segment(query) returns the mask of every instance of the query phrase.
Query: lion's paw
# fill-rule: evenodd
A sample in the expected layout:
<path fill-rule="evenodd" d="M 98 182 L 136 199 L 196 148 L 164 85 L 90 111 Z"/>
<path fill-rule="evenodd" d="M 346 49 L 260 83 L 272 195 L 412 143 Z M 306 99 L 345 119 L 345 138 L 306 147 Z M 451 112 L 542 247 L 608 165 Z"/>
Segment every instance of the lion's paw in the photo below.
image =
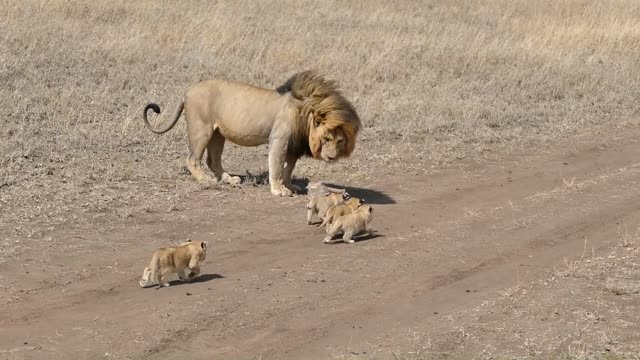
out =
<path fill-rule="evenodd" d="M 282 185 L 284 186 L 295 194 L 300 194 L 301 192 L 301 188 L 293 184 L 285 184 L 287 185 Z"/>
<path fill-rule="evenodd" d="M 273 187 L 271 188 L 271 192 L 273 195 L 286 197 L 286 196 L 290 197 L 293 196 L 293 192 L 285 186 L 283 185 L 282 185 L 278 187 Z"/>

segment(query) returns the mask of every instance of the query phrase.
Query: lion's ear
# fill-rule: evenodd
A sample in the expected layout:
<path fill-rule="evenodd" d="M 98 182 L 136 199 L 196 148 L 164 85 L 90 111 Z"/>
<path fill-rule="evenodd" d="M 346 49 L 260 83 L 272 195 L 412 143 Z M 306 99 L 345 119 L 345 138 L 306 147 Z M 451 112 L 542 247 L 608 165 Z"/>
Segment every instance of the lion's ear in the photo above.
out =
<path fill-rule="evenodd" d="M 321 125 L 324 122 L 326 114 L 324 112 L 316 111 L 313 115 L 314 126 L 317 127 Z"/>
<path fill-rule="evenodd" d="M 320 126 L 321 122 L 322 122 L 320 117 L 312 112 L 310 112 L 308 116 L 308 122 L 314 125 L 312 126 L 315 128 L 316 128 Z"/>

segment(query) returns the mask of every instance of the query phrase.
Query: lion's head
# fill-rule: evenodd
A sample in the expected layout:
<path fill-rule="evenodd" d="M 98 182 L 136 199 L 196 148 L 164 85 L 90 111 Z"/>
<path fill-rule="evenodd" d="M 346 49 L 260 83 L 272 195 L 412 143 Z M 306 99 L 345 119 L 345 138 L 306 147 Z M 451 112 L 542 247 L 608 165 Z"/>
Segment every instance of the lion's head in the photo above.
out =
<path fill-rule="evenodd" d="M 328 81 L 311 71 L 306 71 L 294 75 L 283 85 L 277 89 L 281 92 L 290 92 L 293 97 L 301 101 L 299 118 L 305 129 L 300 135 L 308 135 L 308 143 L 311 156 L 328 162 L 350 156 L 354 149 L 358 133 L 361 126 L 360 120 L 356 111 L 352 104 L 344 98 L 333 81 Z"/>

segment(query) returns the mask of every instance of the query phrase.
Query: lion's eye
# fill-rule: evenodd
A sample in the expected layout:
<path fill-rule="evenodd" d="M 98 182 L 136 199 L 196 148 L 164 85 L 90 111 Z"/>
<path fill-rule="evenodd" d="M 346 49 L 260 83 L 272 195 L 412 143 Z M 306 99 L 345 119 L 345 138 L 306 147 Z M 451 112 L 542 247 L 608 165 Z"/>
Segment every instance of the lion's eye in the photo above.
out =
<path fill-rule="evenodd" d="M 337 142 L 337 144 L 342 144 L 344 141 L 344 139 L 338 139 Z"/>
<path fill-rule="evenodd" d="M 329 137 L 324 137 L 323 140 L 326 144 L 327 143 L 331 141 L 331 138 Z"/>

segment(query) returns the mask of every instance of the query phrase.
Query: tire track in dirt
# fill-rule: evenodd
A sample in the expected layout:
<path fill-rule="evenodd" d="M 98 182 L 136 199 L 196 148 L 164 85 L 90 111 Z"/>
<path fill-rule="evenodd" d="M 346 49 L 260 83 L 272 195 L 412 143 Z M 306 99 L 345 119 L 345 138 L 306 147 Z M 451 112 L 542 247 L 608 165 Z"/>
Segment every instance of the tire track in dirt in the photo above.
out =
<path fill-rule="evenodd" d="M 583 251 L 584 236 L 589 236 L 589 247 L 607 246 L 616 236 L 616 222 L 633 220 L 637 221 L 640 217 L 638 210 L 639 192 L 633 194 L 621 202 L 616 202 L 584 217 L 580 214 L 571 218 L 565 218 L 555 224 L 550 224 L 545 231 L 522 234 L 522 238 L 518 243 L 521 247 L 512 248 L 468 268 L 460 270 L 454 269 L 440 276 L 436 268 L 424 281 L 424 271 L 420 269 L 394 284 L 393 289 L 385 291 L 381 297 L 343 309 L 339 314 L 333 314 L 327 325 L 316 324 L 311 332 L 301 334 L 298 327 L 295 333 L 271 334 L 269 342 L 258 344 L 247 353 L 263 353 L 267 356 L 285 353 L 295 359 L 296 355 L 308 357 L 314 351 L 318 351 L 317 355 L 319 359 L 327 355 L 322 345 L 333 344 L 339 349 L 355 348 L 360 351 L 372 351 L 370 344 L 378 342 L 377 334 L 383 334 L 398 322 L 403 325 L 430 322 L 439 323 L 438 318 L 471 301 L 477 303 L 498 289 L 515 285 L 517 275 L 505 276 L 522 266 L 528 270 L 528 277 L 534 277 L 555 264 L 560 264 L 564 256 L 577 256 Z M 320 341 L 309 341 L 318 330 L 319 326 L 325 335 Z M 305 344 L 296 346 L 293 353 L 287 353 L 293 349 L 279 348 L 287 342 Z M 276 348 L 275 352 L 270 352 L 269 348 Z M 300 320 L 300 326 L 307 320 Z M 472 296 L 467 293 L 471 288 Z M 349 295 L 342 298 L 348 300 Z"/>
<path fill-rule="evenodd" d="M 397 282 L 381 300 L 372 299 L 366 304 L 361 303 L 354 307 L 345 306 L 339 314 L 332 313 L 327 325 L 320 323 L 305 328 L 304 323 L 313 318 L 315 323 L 319 317 L 307 314 L 296 325 L 296 319 L 287 318 L 288 324 L 294 331 L 275 331 L 255 337 L 227 338 L 227 342 L 235 345 L 224 347 L 221 352 L 211 351 L 204 353 L 209 355 L 254 354 L 286 356 L 296 357 L 289 352 L 297 348 L 297 354 L 306 358 L 315 351 L 319 359 L 326 356 L 325 343 L 341 344 L 337 348 L 346 348 L 357 344 L 353 336 L 363 338 L 362 343 L 371 344 L 376 334 L 384 333 L 391 323 L 412 324 L 416 318 L 427 322 L 433 311 L 440 313 L 462 305 L 469 301 L 465 287 L 472 285 L 484 284 L 485 289 L 475 296 L 485 296 L 497 288 L 513 285 L 515 278 L 504 277 L 505 271 L 513 269 L 520 265 L 530 269 L 528 275 L 533 276 L 560 262 L 564 256 L 577 256 L 584 245 L 581 235 L 592 234 L 591 246 L 607 246 L 615 237 L 615 220 L 636 219 L 639 194 L 637 184 L 640 177 L 637 171 L 638 164 L 631 163 L 630 167 L 622 166 L 636 158 L 640 149 L 633 143 L 624 149 L 625 156 L 613 157 L 620 149 L 611 149 L 610 154 L 594 153 L 593 148 L 581 157 L 574 157 L 579 166 L 565 170 L 565 175 L 582 174 L 597 174 L 593 178 L 585 180 L 583 184 L 596 184 L 594 188 L 580 190 L 600 194 L 590 200 L 584 198 L 585 194 L 571 189 L 544 188 L 564 181 L 553 175 L 540 178 L 540 171 L 533 171 L 530 175 L 521 177 L 510 185 L 519 190 L 493 199 L 494 203 L 532 202 L 530 213 L 544 213 L 546 209 L 562 209 L 570 205 L 567 201 L 593 208 L 593 213 L 587 216 L 577 213 L 555 219 L 547 217 L 548 224 L 543 224 L 531 230 L 518 228 L 499 234 L 494 233 L 476 242 L 486 243 L 490 237 L 505 236 L 519 236 L 523 239 L 499 255 L 481 261 L 476 265 L 464 270 L 454 269 L 442 275 L 433 275 L 423 282 L 419 280 L 424 268 L 418 269 L 405 281 Z M 407 219 L 408 207 L 391 220 L 396 225 L 411 226 L 412 221 Z M 433 307 L 425 312 L 415 311 L 415 307 L 401 301 L 407 297 L 421 306 L 432 302 Z M 622 202 L 617 200 L 605 206 L 596 206 L 608 198 L 621 199 L 620 194 L 626 195 Z M 491 191 L 483 191 L 476 200 L 480 203 L 488 202 L 484 195 L 494 196 Z M 366 319 L 366 326 L 358 326 L 358 330 L 352 331 L 354 323 L 364 323 L 359 319 Z M 323 334 L 322 340 L 316 342 L 312 340 L 318 333 Z M 603 158 L 605 165 L 593 160 L 594 156 Z M 489 222 L 502 223 L 503 219 L 491 218 Z M 349 296 L 341 293 L 342 300 L 347 304 Z M 344 333 L 354 333 L 346 343 Z M 592 164 L 596 169 L 590 169 L 584 164 Z M 497 212 L 495 208 L 489 208 L 486 212 Z M 337 318 L 339 323 L 347 323 L 347 327 L 335 323 Z M 360 289 L 353 289 L 354 293 L 365 292 Z M 389 314 L 385 316 L 371 316 L 379 313 Z M 453 219 L 448 223 L 457 223 L 460 219 Z M 547 201 L 535 200 L 547 196 Z M 340 334 L 331 337 L 325 334 Z M 370 329 L 363 332 L 360 327 Z M 506 206 L 498 206 L 502 211 Z M 200 333 L 199 337 L 208 337 Z"/>
<path fill-rule="evenodd" d="M 391 195 L 397 203 L 380 205 L 373 223 L 381 236 L 352 246 L 321 244 L 322 232 L 304 224 L 304 199 L 268 199 L 264 202 L 242 203 L 240 198 L 231 198 L 239 205 L 225 210 L 225 216 L 209 212 L 206 198 L 194 199 L 194 206 L 184 211 L 185 216 L 159 221 L 150 215 L 137 219 L 143 228 L 133 236 L 124 224 L 99 240 L 116 239 L 131 251 L 116 255 L 100 248 L 93 269 L 118 261 L 117 272 L 96 271 L 87 281 L 70 284 L 64 294 L 54 287 L 37 289 L 18 303 L 9 304 L 0 321 L 0 349 L 19 349 L 10 353 L 18 358 L 46 358 L 52 354 L 99 355 L 112 351 L 114 357 L 164 359 L 189 351 L 191 358 L 244 357 L 261 354 L 266 358 L 324 358 L 356 348 L 357 352 L 392 349 L 405 341 L 396 333 L 420 323 L 434 324 L 430 331 L 437 332 L 443 318 L 458 308 L 474 305 L 518 281 L 514 269 L 523 269 L 525 277 L 534 277 L 560 263 L 563 257 L 580 255 L 587 235 L 590 246 L 605 246 L 615 239 L 615 222 L 636 220 L 640 195 L 638 164 L 640 149 L 636 140 L 615 145 L 560 149 L 528 157 L 516 156 L 492 164 L 444 171 L 432 176 L 407 179 L 382 179 L 371 187 Z M 141 290 L 135 283 L 141 260 L 147 261 L 150 249 L 139 246 L 139 239 L 182 238 L 186 232 L 184 218 L 201 225 L 191 237 L 216 235 L 229 241 L 216 242 L 205 272 L 220 274 L 222 278 L 159 290 Z M 85 265 L 83 261 L 65 253 L 59 258 L 72 269 Z M 261 213 L 266 205 L 271 210 L 247 223 L 247 219 Z M 18 272 L 19 266 L 11 264 L 5 269 Z M 91 238 L 91 229 L 83 229 L 86 238 Z M 25 338 L 32 348 L 22 347 Z"/>

